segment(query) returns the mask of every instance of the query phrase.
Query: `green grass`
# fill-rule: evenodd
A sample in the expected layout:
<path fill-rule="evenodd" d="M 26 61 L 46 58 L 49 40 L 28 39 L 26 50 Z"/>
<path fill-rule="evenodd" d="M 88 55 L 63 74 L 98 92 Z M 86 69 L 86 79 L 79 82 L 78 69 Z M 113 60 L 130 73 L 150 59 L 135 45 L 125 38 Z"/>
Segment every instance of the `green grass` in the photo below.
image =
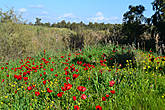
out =
<path fill-rule="evenodd" d="M 41 109 L 46 109 L 44 110 L 53 109 L 62 110 L 66 109 L 73 110 L 75 105 L 79 106 L 81 110 L 95 110 L 97 105 L 101 106 L 103 110 L 165 110 L 165 78 L 164 74 L 165 66 L 165 57 L 157 56 L 153 53 L 143 52 L 139 50 L 127 49 L 129 48 L 122 49 L 122 47 L 113 45 L 102 46 L 101 44 L 97 46 L 87 46 L 80 51 L 73 52 L 68 50 L 66 51 L 57 50 L 57 52 L 46 50 L 45 55 L 43 50 L 30 58 L 22 58 L 23 62 L 21 65 L 21 58 L 14 61 L 10 60 L 8 65 L 4 64 L 6 63 L 0 65 L 0 81 L 4 80 L 5 81 L 0 83 L 0 108 L 5 109 L 26 109 L 30 110 Z M 19 80 L 13 76 L 15 75 L 20 75 L 23 77 L 23 73 L 31 70 L 31 72 L 24 77 L 28 77 L 28 80 L 24 81 L 23 79 Z M 61 87 L 64 87 L 64 83 L 67 83 L 66 77 L 70 77 L 68 83 L 72 85 L 71 89 L 64 91 L 62 91 Z M 87 89 L 83 92 L 78 90 L 77 87 L 79 86 L 83 86 Z M 115 83 L 111 88 L 109 82 L 111 81 L 114 79 Z M 60 92 L 64 92 L 63 96 L 58 98 L 57 94 Z M 85 94 L 87 97 L 85 100 L 81 99 L 81 94 Z M 27 90 L 27 87 L 35 85 L 35 87 L 31 90 Z M 74 81 L 73 74 L 80 74 Z M 36 96 L 34 92 L 40 92 L 40 95 Z M 22 69 L 18 69 L 14 72 L 15 68 L 21 67 L 22 64 Z M 53 91 L 48 94 L 47 88 Z M 102 97 L 106 97 L 106 100 L 107 101 L 102 101 Z M 77 64 L 77 61 L 82 61 L 82 64 Z M 109 91 L 115 90 L 115 94 L 113 94 Z M 73 96 L 76 96 L 76 101 L 73 101 Z M 66 70 L 70 73 L 65 76 Z M 46 84 L 44 86 L 43 81 L 46 80 Z M 40 59 L 45 58 L 45 62 Z M 37 70 L 33 68 L 38 66 Z M 73 69 L 75 66 L 75 71 L 72 71 Z M 49 70 L 53 67 L 53 71 Z M 109 94 L 109 98 L 105 96 Z M 29 61 L 28 65 L 24 63 L 28 62 Z M 45 63 L 46 61 L 50 61 L 46 64 Z M 84 63 L 88 64 L 86 67 Z M 65 58 L 61 58 L 62 55 Z M 27 67 L 31 69 L 26 69 Z M 76 73 L 76 68 L 78 70 Z M 46 73 L 44 76 L 44 71 Z M 56 73 L 58 76 L 56 77 Z"/>

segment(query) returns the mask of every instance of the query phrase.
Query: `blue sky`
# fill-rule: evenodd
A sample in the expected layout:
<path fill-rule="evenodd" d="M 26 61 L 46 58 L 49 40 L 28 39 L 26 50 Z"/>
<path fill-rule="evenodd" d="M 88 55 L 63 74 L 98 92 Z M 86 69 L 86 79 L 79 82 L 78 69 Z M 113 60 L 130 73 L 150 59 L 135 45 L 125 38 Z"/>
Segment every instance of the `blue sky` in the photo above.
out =
<path fill-rule="evenodd" d="M 0 8 L 5 11 L 9 9 L 14 8 L 17 14 L 22 14 L 23 19 L 28 21 L 29 22 L 35 22 L 35 18 L 38 17 L 42 19 L 42 22 L 50 22 L 52 23 L 57 22 L 63 20 L 74 22 L 78 22 L 82 21 L 86 23 L 90 22 L 94 22 L 115 23 L 122 23 L 122 19 L 123 15 L 127 10 L 128 12 L 128 6 L 131 5 L 135 6 L 136 5 L 141 5 L 145 6 L 146 10 L 143 14 L 147 17 L 150 17 L 153 13 L 151 3 L 155 0 L 0 0 Z"/>

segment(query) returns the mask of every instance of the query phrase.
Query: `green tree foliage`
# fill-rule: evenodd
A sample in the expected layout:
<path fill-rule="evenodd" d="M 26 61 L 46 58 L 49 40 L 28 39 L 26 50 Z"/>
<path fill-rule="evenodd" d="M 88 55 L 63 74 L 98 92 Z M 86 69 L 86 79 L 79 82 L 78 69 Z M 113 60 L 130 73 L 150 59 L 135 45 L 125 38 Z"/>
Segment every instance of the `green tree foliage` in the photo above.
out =
<path fill-rule="evenodd" d="M 131 44 L 132 40 L 135 44 L 137 44 L 137 40 L 140 40 L 139 36 L 145 32 L 146 30 L 147 29 L 145 23 L 144 25 L 145 19 L 145 18 L 143 14 L 144 10 L 145 12 L 145 7 L 141 5 L 137 6 L 131 6 L 130 4 L 129 8 L 129 12 L 128 10 L 125 14 L 124 12 L 123 19 L 123 27 L 122 31 L 124 34 L 125 35 L 128 37 L 128 40 Z"/>
<path fill-rule="evenodd" d="M 5 12 L 4 13 L 2 9 L 0 9 L 0 23 L 5 23 L 9 22 L 16 23 L 23 23 L 23 21 L 20 14 L 19 16 L 18 14 L 18 16 L 14 13 L 14 9 L 11 9 Z"/>
<path fill-rule="evenodd" d="M 153 9 L 155 12 L 151 19 L 152 20 L 152 24 L 155 26 L 154 31 L 154 32 L 158 33 L 161 41 L 165 42 L 165 29 L 164 31 L 165 27 L 165 0 L 154 0 L 153 4 L 152 2 L 153 8 Z"/>
<path fill-rule="evenodd" d="M 40 18 L 36 18 L 35 25 L 42 25 L 41 20 Z"/>

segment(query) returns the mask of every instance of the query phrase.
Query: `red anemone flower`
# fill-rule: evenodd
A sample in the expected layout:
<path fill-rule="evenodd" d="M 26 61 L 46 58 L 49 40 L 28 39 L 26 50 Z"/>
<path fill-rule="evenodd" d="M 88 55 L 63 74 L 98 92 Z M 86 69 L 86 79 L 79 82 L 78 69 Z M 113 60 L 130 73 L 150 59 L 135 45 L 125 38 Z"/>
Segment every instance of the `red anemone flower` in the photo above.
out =
<path fill-rule="evenodd" d="M 115 81 L 113 80 L 111 81 L 109 81 L 109 82 L 110 85 L 108 86 L 112 87 L 115 83 Z"/>
<path fill-rule="evenodd" d="M 102 97 L 102 101 L 106 101 L 106 97 Z"/>
<path fill-rule="evenodd" d="M 17 80 L 21 80 L 22 78 L 21 74 L 20 76 L 19 74 L 17 77 Z"/>
<path fill-rule="evenodd" d="M 57 95 L 58 97 L 62 97 L 62 94 L 65 94 L 63 92 L 59 92 Z"/>
<path fill-rule="evenodd" d="M 102 110 L 102 107 L 99 105 L 97 105 L 96 108 L 96 110 Z"/>
<path fill-rule="evenodd" d="M 79 75 L 80 74 L 73 74 L 73 80 L 75 80 Z"/>
<path fill-rule="evenodd" d="M 69 84 L 64 83 L 64 86 L 66 90 L 67 90 L 71 89 L 72 85 L 68 83 Z"/>
<path fill-rule="evenodd" d="M 62 91 L 66 91 L 65 87 L 61 87 Z"/>
<path fill-rule="evenodd" d="M 78 90 L 83 92 L 86 91 L 86 88 L 82 86 L 78 86 L 77 88 Z"/>
<path fill-rule="evenodd" d="M 32 91 L 32 87 L 30 86 L 26 88 L 30 91 L 31 89 Z"/>
<path fill-rule="evenodd" d="M 109 97 L 109 94 L 106 94 L 106 97 Z"/>
<path fill-rule="evenodd" d="M 52 92 L 52 89 L 51 91 L 48 87 L 47 90 L 47 92 L 50 93 Z"/>
<path fill-rule="evenodd" d="M 4 80 L 3 78 L 1 83 L 5 81 L 5 78 Z"/>
<path fill-rule="evenodd" d="M 80 109 L 78 105 L 75 105 L 74 108 L 75 110 L 79 110 Z"/>
<path fill-rule="evenodd" d="M 66 81 L 68 81 L 70 78 L 71 77 L 66 77 Z"/>
<path fill-rule="evenodd" d="M 55 70 L 52 68 L 49 70 L 52 72 Z"/>
<path fill-rule="evenodd" d="M 67 71 L 65 71 L 65 75 L 68 75 L 70 73 Z"/>
<path fill-rule="evenodd" d="M 76 99 L 76 96 L 73 96 L 73 101 L 77 100 Z"/>
<path fill-rule="evenodd" d="M 81 97 L 81 99 L 85 100 L 87 97 L 85 94 L 82 94 Z"/>
<path fill-rule="evenodd" d="M 55 74 L 56 78 L 58 75 L 59 74 Z"/>
<path fill-rule="evenodd" d="M 46 80 L 44 80 L 43 82 L 44 86 L 46 84 Z"/>
<path fill-rule="evenodd" d="M 24 81 L 28 80 L 28 77 L 23 77 Z"/>
<path fill-rule="evenodd" d="M 115 90 L 113 90 L 109 91 L 113 94 L 115 94 Z"/>
<path fill-rule="evenodd" d="M 35 92 L 35 95 L 38 96 L 41 94 L 39 92 Z"/>
<path fill-rule="evenodd" d="M 1 67 L 2 71 L 4 68 L 5 67 Z"/>

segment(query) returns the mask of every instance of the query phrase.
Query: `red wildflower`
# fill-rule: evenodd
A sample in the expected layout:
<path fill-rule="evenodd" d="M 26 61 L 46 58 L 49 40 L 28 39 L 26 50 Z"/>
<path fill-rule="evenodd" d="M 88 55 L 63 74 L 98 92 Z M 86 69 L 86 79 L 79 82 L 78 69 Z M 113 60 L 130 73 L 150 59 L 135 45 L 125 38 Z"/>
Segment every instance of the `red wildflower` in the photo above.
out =
<path fill-rule="evenodd" d="M 52 68 L 49 70 L 52 72 L 55 70 Z"/>
<path fill-rule="evenodd" d="M 27 72 L 25 72 L 24 71 L 23 76 L 26 76 Z"/>
<path fill-rule="evenodd" d="M 61 87 L 62 91 L 66 91 L 65 87 Z"/>
<path fill-rule="evenodd" d="M 82 63 L 82 61 L 80 61 L 79 64 L 80 66 Z"/>
<path fill-rule="evenodd" d="M 115 90 L 113 90 L 109 91 L 113 94 L 115 94 Z"/>
<path fill-rule="evenodd" d="M 38 96 L 41 94 L 39 92 L 35 92 L 35 95 Z"/>
<path fill-rule="evenodd" d="M 106 97 L 109 97 L 109 94 L 106 94 Z"/>
<path fill-rule="evenodd" d="M 85 100 L 87 97 L 85 94 L 82 94 L 81 97 L 81 99 Z"/>
<path fill-rule="evenodd" d="M 78 86 L 77 88 L 78 90 L 83 92 L 86 91 L 86 88 L 82 86 Z"/>
<path fill-rule="evenodd" d="M 9 77 L 9 75 L 6 76 Z"/>
<path fill-rule="evenodd" d="M 76 99 L 76 96 L 73 96 L 73 101 L 77 100 Z"/>
<path fill-rule="evenodd" d="M 43 82 L 44 86 L 46 84 L 46 80 L 44 80 Z"/>
<path fill-rule="evenodd" d="M 58 97 L 62 97 L 62 94 L 65 94 L 63 92 L 59 92 L 57 95 Z"/>
<path fill-rule="evenodd" d="M 102 101 L 106 101 L 106 97 L 102 97 Z"/>
<path fill-rule="evenodd" d="M 15 74 L 14 77 L 15 78 L 19 77 Z"/>
<path fill-rule="evenodd" d="M 104 61 L 102 60 L 100 60 L 101 65 Z"/>
<path fill-rule="evenodd" d="M 99 105 L 97 105 L 96 108 L 96 110 L 102 110 L 102 107 Z"/>
<path fill-rule="evenodd" d="M 74 108 L 75 110 L 79 110 L 80 109 L 78 105 L 75 105 Z"/>
<path fill-rule="evenodd" d="M 50 93 L 52 92 L 52 89 L 51 91 L 48 87 L 47 90 L 47 92 Z"/>
<path fill-rule="evenodd" d="M 26 88 L 30 91 L 31 89 L 32 91 L 32 87 L 30 86 Z"/>
<path fill-rule="evenodd" d="M 70 78 L 71 77 L 66 77 L 66 81 L 68 81 Z"/>
<path fill-rule="evenodd" d="M 65 66 L 64 71 L 68 69 L 68 67 L 66 67 Z"/>
<path fill-rule="evenodd" d="M 73 80 L 75 80 L 79 75 L 80 74 L 73 74 Z"/>
<path fill-rule="evenodd" d="M 3 78 L 1 83 L 5 81 L 5 78 L 4 80 Z"/>
<path fill-rule="evenodd" d="M 5 67 L 1 67 L 2 71 L 4 68 Z"/>
<path fill-rule="evenodd" d="M 65 75 L 68 75 L 70 73 L 67 71 L 65 71 Z"/>
<path fill-rule="evenodd" d="M 64 58 L 64 56 L 61 56 L 61 58 Z"/>
<path fill-rule="evenodd" d="M 56 78 L 58 75 L 59 74 L 55 74 Z"/>
<path fill-rule="evenodd" d="M 46 72 L 45 72 L 42 74 L 46 75 Z"/>
<path fill-rule="evenodd" d="M 28 80 L 28 77 L 23 77 L 24 81 Z"/>
<path fill-rule="evenodd" d="M 108 86 L 112 87 L 115 83 L 115 81 L 113 80 L 111 81 L 109 81 L 109 82 L 110 85 Z"/>
<path fill-rule="evenodd" d="M 21 80 L 22 78 L 21 74 L 20 76 L 19 74 L 17 77 L 17 80 Z"/>
<path fill-rule="evenodd" d="M 64 86 L 66 90 L 67 90 L 71 89 L 72 85 L 68 83 L 69 84 L 64 83 Z"/>

